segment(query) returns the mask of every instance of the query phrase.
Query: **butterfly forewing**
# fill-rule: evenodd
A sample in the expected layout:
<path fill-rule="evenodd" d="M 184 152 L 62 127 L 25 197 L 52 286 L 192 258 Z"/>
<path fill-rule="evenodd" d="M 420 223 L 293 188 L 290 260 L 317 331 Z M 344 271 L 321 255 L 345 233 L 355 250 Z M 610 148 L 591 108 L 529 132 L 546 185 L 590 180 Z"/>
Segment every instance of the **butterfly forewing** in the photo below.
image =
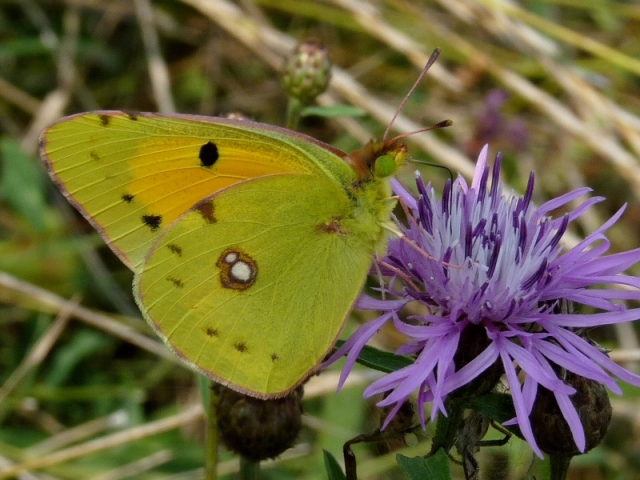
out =
<path fill-rule="evenodd" d="M 42 136 L 41 153 L 54 180 L 69 199 L 103 236 L 109 245 L 130 268 L 136 270 L 163 229 L 202 199 L 222 189 L 251 178 L 286 173 L 325 174 L 315 159 L 334 155 L 313 144 L 263 128 L 249 127 L 260 124 L 241 123 L 206 117 L 180 116 L 170 117 L 153 114 L 129 114 L 122 112 L 94 112 L 68 117 L 51 126 Z"/>

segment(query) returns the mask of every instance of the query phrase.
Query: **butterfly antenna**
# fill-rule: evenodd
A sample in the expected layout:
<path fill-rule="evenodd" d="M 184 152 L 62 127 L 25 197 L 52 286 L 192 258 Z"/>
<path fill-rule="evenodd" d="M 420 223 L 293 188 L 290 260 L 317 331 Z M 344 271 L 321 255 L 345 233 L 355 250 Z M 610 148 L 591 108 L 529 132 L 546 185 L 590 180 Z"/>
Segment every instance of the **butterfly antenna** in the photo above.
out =
<path fill-rule="evenodd" d="M 444 170 L 446 171 L 452 183 L 454 182 L 454 176 L 453 172 L 450 168 L 446 166 L 414 159 L 410 159 L 409 161 L 413 163 L 417 163 L 425 166 L 443 169 Z"/>
<path fill-rule="evenodd" d="M 404 138 L 423 132 L 448 127 L 454 124 L 452 120 L 445 120 L 431 126 L 426 127 L 413 131 L 398 135 L 388 142 L 393 143 Z"/>
<path fill-rule="evenodd" d="M 391 128 L 400 112 L 402 111 L 408 100 L 424 77 L 429 69 L 436 61 L 440 54 L 440 49 L 436 48 L 431 55 L 425 66 L 420 74 L 394 114 L 389 124 L 388 125 L 383 137 L 383 141 L 386 141 Z M 418 133 L 417 131 L 412 133 Z"/>

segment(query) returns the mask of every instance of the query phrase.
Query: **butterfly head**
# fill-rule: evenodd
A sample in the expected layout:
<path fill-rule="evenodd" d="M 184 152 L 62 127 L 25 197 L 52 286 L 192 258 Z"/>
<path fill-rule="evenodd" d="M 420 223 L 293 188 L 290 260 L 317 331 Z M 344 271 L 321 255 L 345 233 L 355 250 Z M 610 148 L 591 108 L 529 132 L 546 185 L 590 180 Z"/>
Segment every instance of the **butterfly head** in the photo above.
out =
<path fill-rule="evenodd" d="M 385 178 L 394 175 L 400 167 L 406 163 L 408 154 L 408 150 L 404 142 L 394 140 L 388 141 L 371 141 L 358 150 L 349 154 L 345 159 L 355 171 L 359 181 L 366 181 L 375 178 Z"/>
<path fill-rule="evenodd" d="M 414 131 L 405 133 L 397 136 L 391 139 L 379 141 L 371 141 L 358 150 L 351 153 L 345 157 L 346 162 L 353 168 L 356 173 L 358 182 L 368 181 L 377 178 L 385 178 L 394 175 L 400 167 L 407 162 L 408 152 L 407 146 L 404 142 L 404 138 L 423 132 L 447 127 L 453 124 L 451 120 L 446 120 L 437 124 Z"/>

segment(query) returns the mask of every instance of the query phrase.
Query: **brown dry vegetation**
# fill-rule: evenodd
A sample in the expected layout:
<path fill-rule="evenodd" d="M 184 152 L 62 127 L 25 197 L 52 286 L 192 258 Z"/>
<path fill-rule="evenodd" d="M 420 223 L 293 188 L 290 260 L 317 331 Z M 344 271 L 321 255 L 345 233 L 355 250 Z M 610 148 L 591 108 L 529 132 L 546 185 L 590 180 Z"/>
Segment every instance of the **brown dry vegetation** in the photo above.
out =
<path fill-rule="evenodd" d="M 640 5 L 624 1 L 524 0 L 513 2 L 457 0 L 277 0 L 67 0 L 4 0 L 0 5 L 0 409 L 0 479 L 4 467 L 32 473 L 22 478 L 113 479 L 135 475 L 139 478 L 199 478 L 202 461 L 203 416 L 194 374 L 175 362 L 138 315 L 130 294 L 131 276 L 84 221 L 64 201 L 47 178 L 36 154 L 38 136 L 47 125 L 66 114 L 95 109 L 199 113 L 209 115 L 237 112 L 277 126 L 284 124 L 287 100 L 279 76 L 285 57 L 298 41 L 312 36 L 323 40 L 335 63 L 331 87 L 318 101 L 323 105 L 342 103 L 360 107 L 367 115 L 359 119 L 305 120 L 302 130 L 348 151 L 381 134 L 435 46 L 443 52 L 394 125 L 397 134 L 450 118 L 455 124 L 448 129 L 409 137 L 411 157 L 444 165 L 468 177 L 481 146 L 489 142 L 492 154 L 503 151 L 505 176 L 514 189 L 522 190 L 531 169 L 537 171 L 536 203 L 585 185 L 607 199 L 588 212 L 565 240 L 569 245 L 601 224 L 624 203 L 629 203 L 623 219 L 609 231 L 613 252 L 640 247 Z M 263 468 L 275 478 L 325 478 L 322 448 L 339 457 L 344 441 L 376 426 L 376 408 L 360 399 L 367 378 L 359 378 L 336 397 L 336 377 L 330 372 L 309 382 L 306 394 L 305 428 L 295 449 Z M 640 479 L 639 389 L 627 387 L 623 397 L 613 397 L 614 419 L 606 441 L 590 454 L 575 461 L 570 479 Z M 482 460 L 488 478 L 528 478 L 532 455 L 523 443 L 513 439 L 507 449 L 486 449 Z M 593 332 L 592 337 L 613 350 L 611 356 L 633 369 L 640 356 L 636 326 L 628 325 Z M 378 446 L 357 448 L 361 478 L 402 478 L 395 465 L 395 455 Z M 219 469 L 225 473 L 238 469 L 232 455 L 223 452 Z M 447 178 L 440 170 L 420 165 L 423 175 L 437 183 Z"/>

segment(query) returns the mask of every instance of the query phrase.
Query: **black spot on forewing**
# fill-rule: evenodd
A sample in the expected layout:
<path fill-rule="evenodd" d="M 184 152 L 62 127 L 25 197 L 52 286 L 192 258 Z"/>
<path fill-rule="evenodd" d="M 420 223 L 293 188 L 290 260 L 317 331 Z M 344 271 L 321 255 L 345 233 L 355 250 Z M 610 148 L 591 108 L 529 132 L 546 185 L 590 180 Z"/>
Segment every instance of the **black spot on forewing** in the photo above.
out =
<path fill-rule="evenodd" d="M 184 287 L 184 283 L 180 279 L 173 277 L 167 277 L 167 280 L 171 282 L 174 286 L 178 288 L 182 288 Z"/>
<path fill-rule="evenodd" d="M 200 165 L 207 168 L 211 168 L 219 158 L 219 154 L 217 146 L 213 142 L 209 141 L 200 148 L 199 157 L 200 161 Z"/>
<path fill-rule="evenodd" d="M 100 114 L 102 115 L 99 115 L 99 118 L 102 126 L 107 127 L 109 126 L 110 122 L 111 119 L 109 115 L 104 114 Z"/>
<path fill-rule="evenodd" d="M 182 249 L 179 245 L 172 243 L 168 243 L 170 244 L 167 244 L 168 249 L 174 254 L 181 258 L 182 255 Z"/>
<path fill-rule="evenodd" d="M 132 203 L 133 199 L 134 199 L 134 195 L 129 194 L 127 193 L 128 194 L 123 194 L 121 197 L 124 202 L 128 203 Z"/>
<path fill-rule="evenodd" d="M 132 121 L 136 121 L 138 120 L 138 116 L 136 113 L 132 112 L 124 112 L 128 118 L 128 119 Z"/>
<path fill-rule="evenodd" d="M 279 358 L 280 357 L 276 354 L 278 353 L 272 353 L 270 357 L 271 357 L 272 362 L 276 362 Z"/>
<path fill-rule="evenodd" d="M 99 161 L 100 159 L 99 155 L 94 151 L 90 151 L 89 155 L 92 160 L 95 161 Z"/>
<path fill-rule="evenodd" d="M 142 222 L 148 227 L 149 227 L 152 232 L 156 232 L 160 227 L 162 222 L 162 216 L 158 215 L 143 215 L 142 218 Z"/>

